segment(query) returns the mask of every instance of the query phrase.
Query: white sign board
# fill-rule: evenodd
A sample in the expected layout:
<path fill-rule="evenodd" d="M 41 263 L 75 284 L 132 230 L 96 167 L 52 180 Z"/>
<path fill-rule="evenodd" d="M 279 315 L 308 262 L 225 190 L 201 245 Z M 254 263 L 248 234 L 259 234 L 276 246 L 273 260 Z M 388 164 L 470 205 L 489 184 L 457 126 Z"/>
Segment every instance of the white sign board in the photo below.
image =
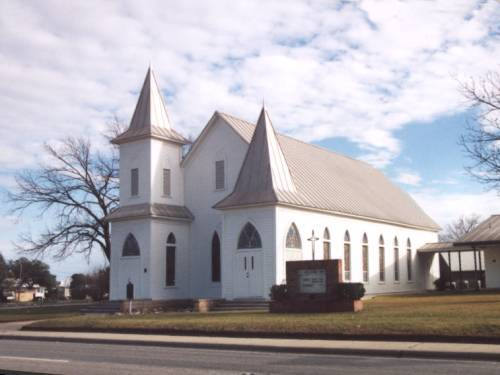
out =
<path fill-rule="evenodd" d="M 298 271 L 299 277 L 299 289 L 301 293 L 326 293 L 326 275 L 324 269 L 305 269 Z"/>

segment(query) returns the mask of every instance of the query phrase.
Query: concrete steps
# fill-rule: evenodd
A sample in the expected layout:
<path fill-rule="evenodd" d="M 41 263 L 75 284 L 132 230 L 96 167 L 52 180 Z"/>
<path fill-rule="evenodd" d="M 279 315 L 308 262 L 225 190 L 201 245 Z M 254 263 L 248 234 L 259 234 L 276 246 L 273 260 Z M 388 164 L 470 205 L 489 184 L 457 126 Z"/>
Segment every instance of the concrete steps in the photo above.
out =
<path fill-rule="evenodd" d="M 211 311 L 218 312 L 233 312 L 256 311 L 269 311 L 269 302 L 265 300 L 261 299 L 238 299 L 234 300 L 220 301 Z"/>

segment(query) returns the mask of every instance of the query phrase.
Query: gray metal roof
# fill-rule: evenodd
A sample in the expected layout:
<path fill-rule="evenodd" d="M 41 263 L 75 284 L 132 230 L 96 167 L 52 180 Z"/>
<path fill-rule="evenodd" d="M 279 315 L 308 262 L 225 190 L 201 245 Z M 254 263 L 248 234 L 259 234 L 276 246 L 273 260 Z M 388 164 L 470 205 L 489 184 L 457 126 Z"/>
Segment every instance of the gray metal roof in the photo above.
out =
<path fill-rule="evenodd" d="M 436 231 L 440 228 L 418 205 L 408 194 L 395 185 L 382 173 L 368 164 L 298 140 L 285 135 L 277 134 L 278 143 L 282 151 L 296 190 L 292 191 L 282 191 L 274 188 L 278 203 L 282 204 L 335 213 Z M 223 113 L 215 112 L 248 143 L 250 144 L 256 125 Z M 257 194 L 249 199 L 239 194 L 239 197 L 231 198 L 232 206 L 225 204 L 224 200 L 220 202 L 223 208 L 240 207 L 246 205 L 267 203 L 269 196 Z M 260 136 L 253 139 L 260 142 L 266 137 Z M 269 155 L 274 153 L 270 150 Z"/>
<path fill-rule="evenodd" d="M 189 143 L 188 141 L 171 127 L 170 123 L 162 95 L 159 89 L 151 67 L 150 67 L 147 72 L 135 110 L 129 128 L 123 133 L 111 141 L 112 143 L 119 144 L 149 137 L 161 139 L 183 144 Z"/>
<path fill-rule="evenodd" d="M 470 232 L 466 234 L 456 241 L 455 240 L 455 245 L 465 244 L 474 245 L 491 245 L 500 244 L 500 215 L 493 215 L 481 223 L 474 229 Z"/>
<path fill-rule="evenodd" d="M 438 242 L 436 243 L 427 243 L 418 249 L 416 250 L 420 253 L 427 253 L 446 252 L 451 251 L 449 252 L 464 251 L 472 251 L 472 247 L 468 246 L 454 246 L 453 242 Z"/>
<path fill-rule="evenodd" d="M 162 204 L 154 203 L 156 204 L 149 204 L 145 203 L 141 204 L 131 205 L 120 207 L 116 209 L 106 216 L 105 220 L 110 221 L 117 221 L 141 218 L 149 217 L 173 220 L 192 221 L 194 217 L 187 207 L 182 206 Z"/>
<path fill-rule="evenodd" d="M 252 139 L 249 146 L 238 177 L 233 192 L 214 207 L 219 209 L 237 206 L 260 203 L 275 203 L 280 201 L 280 195 L 290 193 L 295 195 L 296 191 L 289 169 L 266 110 L 263 106 Z"/>

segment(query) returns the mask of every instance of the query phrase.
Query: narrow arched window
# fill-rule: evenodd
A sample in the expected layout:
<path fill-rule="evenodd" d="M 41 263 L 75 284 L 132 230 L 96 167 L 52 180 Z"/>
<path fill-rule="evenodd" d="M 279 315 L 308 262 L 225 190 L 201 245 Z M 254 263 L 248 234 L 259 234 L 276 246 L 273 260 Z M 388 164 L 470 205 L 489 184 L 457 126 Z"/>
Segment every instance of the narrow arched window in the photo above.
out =
<path fill-rule="evenodd" d="M 363 281 L 368 283 L 369 279 L 369 258 L 368 243 L 368 239 L 366 233 L 364 233 L 362 241 L 362 261 Z"/>
<path fill-rule="evenodd" d="M 385 282 L 385 253 L 384 240 L 382 235 L 380 235 L 379 240 L 379 281 L 381 282 Z"/>
<path fill-rule="evenodd" d="M 221 280 L 221 267 L 220 244 L 220 240 L 218 235 L 216 231 L 213 235 L 212 240 L 212 250 L 211 254 L 212 272 L 212 282 L 220 282 Z"/>
<path fill-rule="evenodd" d="M 330 234 L 328 228 L 325 228 L 323 236 L 323 259 L 331 259 L 331 251 Z"/>
<path fill-rule="evenodd" d="M 395 237 L 394 240 L 394 280 L 395 282 L 399 282 L 400 278 L 399 273 L 399 246 L 397 237 Z"/>
<path fill-rule="evenodd" d="M 408 281 L 411 281 L 412 279 L 412 257 L 411 242 L 409 238 L 407 240 L 407 277 Z"/>
<path fill-rule="evenodd" d="M 295 223 L 292 223 L 288 231 L 286 239 L 286 247 L 289 248 L 293 248 L 300 249 L 302 248 L 300 235 Z"/>
<path fill-rule="evenodd" d="M 351 279 L 351 253 L 350 236 L 348 231 L 346 230 L 344 237 L 344 277 L 345 281 L 350 281 Z"/>
<path fill-rule="evenodd" d="M 240 249 L 261 248 L 262 246 L 260 235 L 256 229 L 252 224 L 248 222 L 243 228 L 240 234 L 238 241 L 238 248 Z"/>
<path fill-rule="evenodd" d="M 134 235 L 130 233 L 129 233 L 124 243 L 122 250 L 122 256 L 139 256 L 140 254 L 140 249 L 137 241 Z"/>
<path fill-rule="evenodd" d="M 166 251 L 166 286 L 174 286 L 175 282 L 176 266 L 175 267 L 176 259 L 176 239 L 174 234 L 170 233 L 167 238 Z"/>

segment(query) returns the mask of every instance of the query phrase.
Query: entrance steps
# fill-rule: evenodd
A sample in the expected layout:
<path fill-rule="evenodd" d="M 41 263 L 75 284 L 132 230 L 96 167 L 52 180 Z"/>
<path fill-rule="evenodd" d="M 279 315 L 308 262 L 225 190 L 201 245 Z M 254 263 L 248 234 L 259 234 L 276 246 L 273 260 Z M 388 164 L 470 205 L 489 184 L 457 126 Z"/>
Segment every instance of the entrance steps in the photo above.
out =
<path fill-rule="evenodd" d="M 259 299 L 246 299 L 224 300 L 219 302 L 210 310 L 216 312 L 234 312 L 257 311 L 269 311 L 269 302 L 263 299 Z"/>

